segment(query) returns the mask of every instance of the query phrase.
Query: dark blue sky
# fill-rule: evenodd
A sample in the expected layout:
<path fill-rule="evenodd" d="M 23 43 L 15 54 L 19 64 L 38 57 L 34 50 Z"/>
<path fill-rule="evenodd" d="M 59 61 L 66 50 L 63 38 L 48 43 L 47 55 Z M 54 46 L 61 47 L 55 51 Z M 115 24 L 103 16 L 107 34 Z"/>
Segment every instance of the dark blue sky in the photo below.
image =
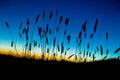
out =
<path fill-rule="evenodd" d="M 95 35 L 93 46 L 94 44 L 94 46 L 102 44 L 104 48 L 106 46 L 105 43 L 106 45 L 105 35 L 106 31 L 109 33 L 108 48 L 110 48 L 110 53 L 113 53 L 116 48 L 119 47 L 120 47 L 120 12 L 120 1 L 118 0 L 0 0 L 0 48 L 2 48 L 6 46 L 10 43 L 11 38 L 8 36 L 10 36 L 8 30 L 6 30 L 4 22 L 7 20 L 9 23 L 11 27 L 13 33 L 19 32 L 18 31 L 18 29 L 20 22 L 26 22 L 26 18 L 29 18 L 31 22 L 34 22 L 35 19 L 38 14 L 42 14 L 42 11 L 45 10 L 46 14 L 47 17 L 52 9 L 55 13 L 56 10 L 58 10 L 59 17 L 61 15 L 70 17 L 70 23 L 68 28 L 68 33 L 70 33 L 72 37 L 73 41 L 72 39 L 71 45 L 73 45 L 73 50 L 75 47 L 74 48 L 74 43 L 75 37 L 79 36 L 78 35 L 78 33 L 81 29 L 81 26 L 84 21 L 87 20 L 87 33 L 90 34 L 93 30 L 94 24 L 97 17 L 99 20 L 97 31 Z M 41 19 L 41 24 L 47 23 L 47 19 L 45 23 Z M 17 36 L 15 38 L 19 35 L 15 34 L 13 35 Z M 52 23 L 51 25 L 53 25 Z M 89 39 L 88 40 L 89 42 Z"/>

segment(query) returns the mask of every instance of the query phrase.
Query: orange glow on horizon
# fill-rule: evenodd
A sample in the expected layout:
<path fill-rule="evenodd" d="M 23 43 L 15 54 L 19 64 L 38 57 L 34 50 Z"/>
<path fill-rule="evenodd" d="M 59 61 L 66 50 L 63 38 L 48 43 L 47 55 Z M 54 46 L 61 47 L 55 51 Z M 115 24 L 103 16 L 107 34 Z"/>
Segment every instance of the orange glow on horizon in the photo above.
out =
<path fill-rule="evenodd" d="M 59 61 L 63 60 L 70 62 L 78 63 L 83 62 L 85 61 L 82 59 L 81 60 L 79 59 L 76 60 L 74 57 L 72 57 L 69 59 L 65 57 L 64 58 L 64 59 L 59 55 L 54 57 L 53 55 L 50 55 L 46 54 L 48 53 L 44 54 L 44 58 L 43 59 L 42 54 L 34 53 L 25 53 L 27 54 L 23 53 L 25 52 L 19 51 L 20 52 L 16 54 L 16 52 L 14 51 L 2 49 L 1 51 L 0 49 L 0 54 L 4 55 L 8 55 L 20 58 L 25 57 L 29 59 L 33 59 L 38 60 L 42 59 L 43 60 L 49 60 L 47 61 L 54 60 Z M 85 62 L 90 62 L 93 60 L 90 59 Z"/>

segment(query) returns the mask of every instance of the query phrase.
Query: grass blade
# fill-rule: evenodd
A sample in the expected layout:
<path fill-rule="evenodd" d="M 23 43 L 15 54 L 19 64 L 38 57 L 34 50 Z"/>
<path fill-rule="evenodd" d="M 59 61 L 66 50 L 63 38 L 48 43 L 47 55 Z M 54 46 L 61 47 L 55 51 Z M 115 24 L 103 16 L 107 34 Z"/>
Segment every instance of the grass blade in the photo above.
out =
<path fill-rule="evenodd" d="M 119 52 L 120 50 L 120 48 L 117 48 L 114 52 L 115 54 Z"/>
<path fill-rule="evenodd" d="M 49 34 L 53 33 L 52 32 L 51 28 L 50 30 L 49 28 Z"/>
<path fill-rule="evenodd" d="M 69 56 L 68 59 L 69 59 L 73 56 L 75 55 L 73 54 Z"/>
<path fill-rule="evenodd" d="M 99 50 L 98 45 L 96 48 L 98 52 Z"/>
<path fill-rule="evenodd" d="M 94 34 L 93 32 L 90 36 L 90 39 L 93 38 Z"/>
<path fill-rule="evenodd" d="M 78 37 L 80 39 L 82 35 L 82 31 L 80 31 Z"/>
<path fill-rule="evenodd" d="M 78 43 L 78 39 L 76 39 L 76 45 Z"/>
<path fill-rule="evenodd" d="M 63 19 L 63 16 L 60 16 L 59 23 L 60 25 Z"/>
<path fill-rule="evenodd" d="M 20 30 L 23 24 L 22 21 L 19 27 L 19 31 Z"/>
<path fill-rule="evenodd" d="M 40 36 L 40 40 L 41 38 L 42 27 L 39 27 L 38 25 L 38 35 Z"/>
<path fill-rule="evenodd" d="M 67 37 L 67 41 L 69 44 L 71 37 L 69 34 Z"/>
<path fill-rule="evenodd" d="M 107 49 L 106 55 L 108 55 L 109 51 L 109 49 Z"/>
<path fill-rule="evenodd" d="M 9 27 L 9 25 L 7 21 L 5 21 L 5 24 L 8 29 Z"/>
<path fill-rule="evenodd" d="M 64 37 L 66 35 L 67 31 L 65 29 L 64 33 Z"/>
<path fill-rule="evenodd" d="M 26 34 L 26 39 L 28 42 L 28 34 Z"/>
<path fill-rule="evenodd" d="M 81 38 L 77 46 L 80 46 L 82 42 L 82 38 Z"/>
<path fill-rule="evenodd" d="M 101 55 L 103 55 L 103 51 L 102 44 L 100 47 Z"/>
<path fill-rule="evenodd" d="M 67 26 L 69 22 L 69 17 L 66 17 L 65 22 L 66 27 Z"/>
<path fill-rule="evenodd" d="M 22 35 L 23 34 L 26 32 L 26 28 L 25 27 L 22 31 Z"/>
<path fill-rule="evenodd" d="M 45 19 L 45 11 L 43 9 L 43 19 Z"/>
<path fill-rule="evenodd" d="M 54 36 L 54 40 L 53 47 L 55 47 L 56 39 Z"/>
<path fill-rule="evenodd" d="M 46 42 L 47 46 L 49 43 L 48 42 L 48 38 L 46 34 Z"/>
<path fill-rule="evenodd" d="M 86 32 L 86 25 L 87 21 L 85 21 L 83 25 L 82 23 L 82 29 L 84 32 L 85 34 Z"/>
<path fill-rule="evenodd" d="M 37 45 L 37 42 L 34 40 L 34 47 L 38 46 Z"/>
<path fill-rule="evenodd" d="M 47 53 L 49 53 L 49 48 L 47 48 Z"/>
<path fill-rule="evenodd" d="M 58 15 L 58 11 L 56 11 L 56 17 Z"/>
<path fill-rule="evenodd" d="M 108 40 L 108 32 L 106 32 L 106 40 Z"/>
<path fill-rule="evenodd" d="M 32 45 L 30 42 L 29 47 L 29 51 L 31 51 Z"/>
<path fill-rule="evenodd" d="M 87 45 L 87 49 L 89 49 L 89 42 Z"/>
<path fill-rule="evenodd" d="M 35 26 L 37 24 L 40 16 L 40 14 L 38 14 L 35 21 Z"/>
<path fill-rule="evenodd" d="M 57 25 L 56 32 L 60 31 L 59 30 L 59 27 Z"/>
<path fill-rule="evenodd" d="M 21 32 L 20 34 L 19 32 L 19 37 L 22 38 Z"/>
<path fill-rule="evenodd" d="M 94 32 L 96 32 L 98 23 L 98 19 L 96 19 L 94 27 Z"/>
<path fill-rule="evenodd" d="M 29 18 L 28 17 L 26 23 L 28 27 L 30 24 Z"/>
<path fill-rule="evenodd" d="M 84 35 L 84 38 L 88 37 L 87 36 L 86 32 Z"/>
<path fill-rule="evenodd" d="M 64 46 L 62 42 L 61 45 L 61 55 L 64 51 Z"/>
<path fill-rule="evenodd" d="M 104 61 L 107 57 L 107 54 L 103 59 Z"/>
<path fill-rule="evenodd" d="M 52 17 L 53 13 L 53 11 L 51 11 L 49 17 L 49 21 Z"/>
<path fill-rule="evenodd" d="M 48 25 L 47 23 L 46 29 L 46 33 L 48 33 Z"/>
<path fill-rule="evenodd" d="M 13 41 L 11 41 L 11 47 L 13 47 Z"/>
<path fill-rule="evenodd" d="M 57 45 L 58 53 L 60 50 L 59 45 Z"/>

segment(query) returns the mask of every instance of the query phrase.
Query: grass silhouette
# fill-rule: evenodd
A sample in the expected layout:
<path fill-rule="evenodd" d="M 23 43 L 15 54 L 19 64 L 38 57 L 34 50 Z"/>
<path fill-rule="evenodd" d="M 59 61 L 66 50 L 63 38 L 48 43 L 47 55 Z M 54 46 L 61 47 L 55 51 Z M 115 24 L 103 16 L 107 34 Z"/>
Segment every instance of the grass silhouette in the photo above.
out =
<path fill-rule="evenodd" d="M 23 26 L 24 21 L 23 23 L 22 21 L 19 27 L 19 33 L 18 31 L 19 36 L 18 37 L 22 40 L 24 41 L 24 36 L 25 38 L 25 44 L 23 43 L 21 43 L 23 48 L 23 50 L 21 54 L 23 54 L 23 57 L 29 57 L 35 59 L 37 55 L 40 55 L 38 59 L 45 60 L 53 60 L 57 61 L 59 60 L 63 60 L 71 62 L 79 62 L 77 63 L 84 62 L 94 62 L 96 61 L 98 56 L 95 56 L 100 53 L 101 55 L 99 56 L 103 56 L 104 52 L 104 48 L 102 44 L 101 45 L 93 46 L 94 41 L 93 43 L 94 36 L 97 30 L 98 22 L 99 22 L 98 17 L 96 20 L 94 26 L 93 32 L 89 35 L 86 30 L 87 26 L 87 20 L 83 23 L 80 31 L 77 38 L 75 38 L 75 46 L 76 50 L 70 53 L 73 53 L 68 56 L 66 55 L 69 54 L 72 46 L 69 46 L 68 45 L 72 44 L 70 42 L 72 37 L 70 33 L 68 33 L 67 27 L 69 27 L 70 19 L 69 17 L 59 16 L 57 10 L 55 14 L 54 15 L 54 11 L 52 10 L 49 15 L 48 20 L 49 20 L 48 23 L 44 24 L 46 25 L 45 27 L 43 26 L 41 27 L 39 23 L 40 14 L 37 15 L 35 21 L 33 28 L 32 26 L 32 31 L 30 31 L 31 25 L 29 18 L 27 18 L 26 23 L 26 27 Z M 17 41 L 15 43 L 11 30 L 10 32 L 10 27 L 7 21 L 5 21 L 5 24 L 9 30 L 12 39 L 11 43 L 11 47 L 14 47 L 17 55 L 16 57 L 20 56 L 19 55 L 18 48 L 16 47 Z M 111 59 L 113 55 L 118 53 L 120 52 L 120 48 L 117 48 L 114 52 L 110 57 L 108 57 L 109 53 L 109 51 L 108 47 L 106 47 L 106 55 L 100 60 L 106 61 L 104 60 Z M 43 11 L 42 16 L 42 20 L 44 20 L 47 18 L 45 14 L 45 11 Z M 106 43 L 108 43 L 109 38 L 108 37 L 108 32 L 106 32 Z M 58 24 L 59 25 L 55 24 L 57 20 L 56 19 L 57 15 L 59 17 Z M 54 26 L 52 27 L 51 28 L 50 21 L 53 21 Z M 87 49 L 81 50 L 81 47 L 85 46 L 86 46 Z M 39 39 L 40 40 L 35 39 L 34 37 L 35 33 Z M 90 41 L 86 42 L 85 43 L 87 37 L 89 37 Z M 62 28 L 63 28 L 63 33 L 60 33 L 61 26 Z M 61 36 L 62 40 L 63 41 L 59 41 L 59 36 Z M 39 52 L 34 52 L 34 49 L 38 49 Z M 62 23 L 66 25 L 64 26 L 62 26 L 61 25 Z M 55 17 L 55 21 L 51 18 Z M 119 56 L 115 58 L 119 60 Z M 93 48 L 94 46 L 95 50 L 93 52 Z M 109 44 L 105 45 L 107 46 Z M 66 45 L 67 45 L 67 47 L 65 46 Z M 86 44 L 87 42 L 87 46 Z M 84 45 L 81 45 L 82 44 Z"/>

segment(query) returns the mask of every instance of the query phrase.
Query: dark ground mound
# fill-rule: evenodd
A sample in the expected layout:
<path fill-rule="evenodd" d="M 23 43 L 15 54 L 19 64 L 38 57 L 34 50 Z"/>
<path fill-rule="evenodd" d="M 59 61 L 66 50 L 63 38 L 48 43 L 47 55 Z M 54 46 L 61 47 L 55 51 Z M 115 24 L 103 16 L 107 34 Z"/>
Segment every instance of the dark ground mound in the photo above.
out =
<path fill-rule="evenodd" d="M 86 63 L 76 63 L 64 61 L 50 61 L 38 60 L 23 58 L 19 58 L 11 56 L 4 55 L 0 55 L 0 63 L 5 64 L 68 64 L 75 65 L 79 65 L 83 64 L 81 65 L 88 64 L 120 64 L 120 60 L 116 59 L 112 59 L 106 60 L 102 61 L 104 60 L 98 61 L 97 61 Z"/>
<path fill-rule="evenodd" d="M 83 74 L 81 73 L 83 72 L 88 73 L 88 72 L 90 73 L 94 71 L 97 72 L 109 72 L 107 71 L 111 72 L 112 69 L 112 71 L 116 71 L 120 70 L 119 67 L 120 69 L 119 64 L 120 66 L 120 60 L 116 59 L 112 59 L 103 61 L 98 61 L 87 63 L 76 63 L 64 61 L 59 61 L 61 62 L 55 61 L 49 61 L 37 60 L 31 59 L 21 58 L 11 57 L 13 56 L 0 55 L 0 69 L 3 70 L 14 70 L 14 68 L 16 72 L 17 70 L 17 72 L 23 70 L 21 71 L 25 71 L 28 72 L 32 70 L 36 72 L 42 72 L 40 73 L 44 72 L 48 73 L 48 71 L 50 75 L 51 72 L 56 73 L 54 72 L 60 73 L 58 72 L 67 73 L 65 72 L 69 73 L 70 72 L 72 74 L 77 74 L 76 72 Z"/>

